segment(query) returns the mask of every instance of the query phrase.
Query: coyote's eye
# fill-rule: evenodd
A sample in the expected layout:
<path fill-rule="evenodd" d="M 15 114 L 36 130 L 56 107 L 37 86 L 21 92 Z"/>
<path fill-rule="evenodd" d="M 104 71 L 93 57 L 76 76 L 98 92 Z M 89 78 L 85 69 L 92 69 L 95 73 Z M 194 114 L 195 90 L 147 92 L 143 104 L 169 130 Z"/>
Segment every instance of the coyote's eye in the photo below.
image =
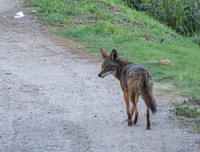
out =
<path fill-rule="evenodd" d="M 110 69 L 110 67 L 106 67 L 106 69 Z"/>

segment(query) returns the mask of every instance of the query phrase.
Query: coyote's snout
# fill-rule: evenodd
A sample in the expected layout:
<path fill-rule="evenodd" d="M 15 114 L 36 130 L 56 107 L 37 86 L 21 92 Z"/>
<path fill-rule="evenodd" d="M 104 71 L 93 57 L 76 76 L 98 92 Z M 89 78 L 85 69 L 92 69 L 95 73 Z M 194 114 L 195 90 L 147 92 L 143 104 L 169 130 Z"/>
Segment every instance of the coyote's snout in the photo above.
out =
<path fill-rule="evenodd" d="M 128 126 L 132 126 L 132 117 L 135 112 L 135 117 L 133 123 L 134 124 L 138 123 L 137 122 L 138 116 L 138 112 L 137 105 L 140 94 L 145 102 L 147 108 L 146 112 L 147 124 L 146 128 L 150 130 L 150 121 L 149 108 L 154 114 L 156 111 L 156 103 L 152 93 L 153 85 L 152 79 L 149 71 L 144 67 L 138 64 L 131 62 L 125 60 L 118 57 L 117 51 L 114 48 L 109 56 L 103 49 L 100 49 L 103 58 L 102 67 L 102 71 L 97 75 L 102 78 L 103 78 L 109 74 L 113 74 L 120 82 L 120 85 L 124 93 L 124 98 L 125 100 L 128 119 Z M 130 110 L 130 101 L 132 102 L 132 106 Z"/>

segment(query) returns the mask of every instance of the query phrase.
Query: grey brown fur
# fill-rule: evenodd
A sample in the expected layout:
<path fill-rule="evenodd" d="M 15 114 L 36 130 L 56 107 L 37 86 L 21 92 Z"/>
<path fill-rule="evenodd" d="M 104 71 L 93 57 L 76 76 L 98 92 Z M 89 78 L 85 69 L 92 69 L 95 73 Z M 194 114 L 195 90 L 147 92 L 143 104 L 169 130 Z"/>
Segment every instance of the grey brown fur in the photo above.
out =
<path fill-rule="evenodd" d="M 141 95 L 145 102 L 147 108 L 146 115 L 147 120 L 147 124 L 146 129 L 150 129 L 149 107 L 154 114 L 156 111 L 156 102 L 153 96 L 152 90 L 153 88 L 153 83 L 150 72 L 144 67 L 138 64 L 119 58 L 116 50 L 114 48 L 109 56 L 103 49 L 100 49 L 103 58 L 102 69 L 98 76 L 102 78 L 109 74 L 113 74 L 120 82 L 120 85 L 124 93 L 124 97 L 126 105 L 128 126 L 132 126 L 132 117 L 135 112 L 135 117 L 133 121 L 133 125 L 137 123 L 138 116 L 138 112 L 137 105 L 140 94 Z M 132 106 L 130 110 L 130 101 L 132 102 Z"/>

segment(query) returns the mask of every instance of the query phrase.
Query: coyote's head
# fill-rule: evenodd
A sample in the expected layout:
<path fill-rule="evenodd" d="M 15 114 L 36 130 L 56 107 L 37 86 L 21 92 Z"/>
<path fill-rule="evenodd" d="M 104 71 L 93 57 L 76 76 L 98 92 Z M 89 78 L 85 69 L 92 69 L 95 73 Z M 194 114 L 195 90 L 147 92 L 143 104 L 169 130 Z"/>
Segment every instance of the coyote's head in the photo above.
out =
<path fill-rule="evenodd" d="M 99 77 L 103 78 L 109 74 L 111 74 L 115 75 L 117 71 L 117 63 L 118 57 L 117 52 L 114 48 L 112 51 L 110 55 L 104 51 L 104 50 L 100 48 L 101 53 L 103 58 L 102 66 L 102 70 L 101 71 L 98 75 Z"/>

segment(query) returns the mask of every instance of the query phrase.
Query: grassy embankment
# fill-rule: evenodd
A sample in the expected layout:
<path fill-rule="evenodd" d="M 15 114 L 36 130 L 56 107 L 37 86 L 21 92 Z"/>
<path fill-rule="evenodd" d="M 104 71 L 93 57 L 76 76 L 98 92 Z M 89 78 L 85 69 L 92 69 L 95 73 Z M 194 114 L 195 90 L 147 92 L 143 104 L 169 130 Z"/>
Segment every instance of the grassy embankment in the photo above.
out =
<path fill-rule="evenodd" d="M 149 16 L 145 13 L 134 10 L 125 5 L 125 3 L 121 0 L 41 0 L 27 0 L 28 2 L 27 6 L 32 7 L 37 7 L 39 12 L 35 15 L 46 24 L 50 24 L 59 27 L 58 30 L 52 32 L 69 38 L 70 39 L 80 42 L 84 49 L 95 52 L 100 56 L 99 48 L 102 48 L 109 52 L 114 48 L 119 52 L 120 56 L 145 66 L 150 70 L 155 81 L 163 83 L 173 83 L 183 96 L 200 99 L 200 63 L 199 65 L 200 57 L 200 48 L 189 39 L 183 37 L 170 28 Z M 195 109 L 190 106 L 189 110 L 184 107 L 188 107 L 189 103 L 180 105 L 175 105 L 177 115 L 182 115 L 187 117 L 186 109 L 191 114 Z M 163 64 L 158 61 L 165 60 L 170 60 L 171 64 Z M 159 42 L 162 37 L 166 37 L 164 41 L 161 45 Z M 195 117 L 198 117 L 200 114 L 195 111 Z M 198 107 L 198 103 L 194 101 L 195 107 Z"/>

